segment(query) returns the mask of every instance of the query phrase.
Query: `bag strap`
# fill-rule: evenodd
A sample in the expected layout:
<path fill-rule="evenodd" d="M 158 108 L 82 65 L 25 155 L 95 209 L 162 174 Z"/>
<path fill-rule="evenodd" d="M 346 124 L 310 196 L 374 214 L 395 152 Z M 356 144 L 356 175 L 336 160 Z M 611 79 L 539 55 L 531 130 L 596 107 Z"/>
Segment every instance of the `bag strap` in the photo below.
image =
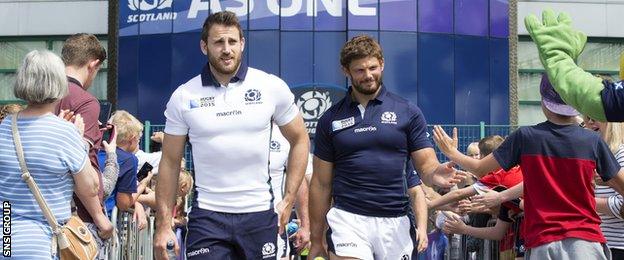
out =
<path fill-rule="evenodd" d="M 57 235 L 61 232 L 57 221 L 46 202 L 41 193 L 37 185 L 32 177 L 29 172 L 25 162 L 23 148 L 20 140 L 20 136 L 18 131 L 17 122 L 18 113 L 14 113 L 12 117 L 12 132 L 13 140 L 15 145 L 15 149 L 19 162 L 21 173 L 22 171 L 21 177 L 27 184 L 29 188 L 33 194 L 50 226 L 54 234 Z"/>

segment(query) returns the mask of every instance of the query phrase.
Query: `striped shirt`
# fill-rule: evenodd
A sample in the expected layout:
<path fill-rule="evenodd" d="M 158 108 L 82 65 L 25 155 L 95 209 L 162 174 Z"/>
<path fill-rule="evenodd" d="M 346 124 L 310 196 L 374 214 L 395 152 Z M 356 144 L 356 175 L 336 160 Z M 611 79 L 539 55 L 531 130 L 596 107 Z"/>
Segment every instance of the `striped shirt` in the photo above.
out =
<path fill-rule="evenodd" d="M 624 233 L 622 232 L 624 229 L 624 219 L 620 216 L 620 212 L 623 202 L 622 196 L 620 195 L 614 190 L 608 186 L 597 185 L 595 191 L 595 197 L 608 198 L 608 206 L 612 214 L 598 214 L 603 222 L 600 226 L 603 233 L 607 240 L 608 247 L 611 248 L 624 249 Z M 615 156 L 620 166 L 624 166 L 624 146 L 623 144 L 615 154 Z"/>
<path fill-rule="evenodd" d="M 79 172 L 89 161 L 79 133 L 73 125 L 51 114 L 47 114 L 42 116 L 18 118 L 18 127 L 28 169 L 33 177 L 52 212 L 60 223 L 66 222 L 71 216 L 70 206 L 74 184 L 71 174 Z M 0 125 L 0 185 L 0 200 L 11 203 L 12 229 L 12 257 L 20 259 L 49 259 L 51 235 L 49 226 L 37 203 L 27 185 L 21 178 L 21 173 L 13 141 L 11 127 L 12 116 L 3 119 Z"/>

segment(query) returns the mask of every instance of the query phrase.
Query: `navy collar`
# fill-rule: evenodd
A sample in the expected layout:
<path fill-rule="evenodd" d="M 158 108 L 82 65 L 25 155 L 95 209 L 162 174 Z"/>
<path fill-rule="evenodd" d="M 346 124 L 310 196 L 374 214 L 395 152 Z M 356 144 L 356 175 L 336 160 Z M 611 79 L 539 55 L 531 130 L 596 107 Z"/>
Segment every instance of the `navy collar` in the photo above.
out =
<path fill-rule="evenodd" d="M 387 99 L 387 95 L 388 93 L 384 85 L 382 84 L 380 88 L 381 88 L 377 96 L 372 100 L 370 101 L 376 101 L 380 103 L 382 103 Z M 347 100 L 351 106 L 356 106 L 360 104 L 357 100 L 353 99 L 352 94 L 353 88 L 351 85 L 348 89 L 346 96 Z"/>
<path fill-rule="evenodd" d="M 82 86 L 81 82 L 74 78 L 69 76 L 67 76 L 68 83 L 69 82 L 71 82 L 77 85 L 81 88 L 84 89 L 83 84 Z"/>
<path fill-rule="evenodd" d="M 201 74 L 202 85 L 205 86 L 211 86 L 218 87 L 221 85 L 220 84 L 216 79 L 210 69 L 209 63 L 205 63 L 207 64 L 203 67 Z M 236 74 L 230 79 L 230 83 L 236 83 L 234 82 L 244 81 L 248 70 L 248 67 L 244 61 L 242 61 Z"/>

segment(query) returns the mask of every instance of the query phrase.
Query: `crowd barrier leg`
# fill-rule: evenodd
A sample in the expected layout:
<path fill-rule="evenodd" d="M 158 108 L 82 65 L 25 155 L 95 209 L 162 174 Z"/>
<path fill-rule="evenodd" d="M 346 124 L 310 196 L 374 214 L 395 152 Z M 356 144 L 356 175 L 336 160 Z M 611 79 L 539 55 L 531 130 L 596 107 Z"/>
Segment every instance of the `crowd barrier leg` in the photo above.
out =
<path fill-rule="evenodd" d="M 140 260 L 142 259 L 149 260 L 153 259 L 153 235 L 155 231 L 155 217 L 151 215 L 151 212 L 148 208 L 146 215 L 148 216 L 146 228 L 140 231 L 138 229 L 138 225 L 133 220 L 133 213 L 129 212 L 120 212 L 117 207 L 114 207 L 111 214 L 110 219 L 116 228 L 115 234 L 104 249 L 106 253 L 106 260 Z M 185 259 L 185 257 L 179 259 Z"/>

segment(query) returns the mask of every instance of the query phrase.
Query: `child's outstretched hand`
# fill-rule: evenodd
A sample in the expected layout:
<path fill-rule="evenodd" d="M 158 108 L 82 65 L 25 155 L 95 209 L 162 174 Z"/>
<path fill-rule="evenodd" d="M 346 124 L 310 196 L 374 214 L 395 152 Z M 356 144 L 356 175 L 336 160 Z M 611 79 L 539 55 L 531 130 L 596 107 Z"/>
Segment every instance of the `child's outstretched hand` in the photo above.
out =
<path fill-rule="evenodd" d="M 453 138 L 449 137 L 445 131 L 444 131 L 440 125 L 435 125 L 433 131 L 433 138 L 437 146 L 443 154 L 449 157 L 452 152 L 457 151 L 458 143 L 457 128 L 453 128 Z"/>

